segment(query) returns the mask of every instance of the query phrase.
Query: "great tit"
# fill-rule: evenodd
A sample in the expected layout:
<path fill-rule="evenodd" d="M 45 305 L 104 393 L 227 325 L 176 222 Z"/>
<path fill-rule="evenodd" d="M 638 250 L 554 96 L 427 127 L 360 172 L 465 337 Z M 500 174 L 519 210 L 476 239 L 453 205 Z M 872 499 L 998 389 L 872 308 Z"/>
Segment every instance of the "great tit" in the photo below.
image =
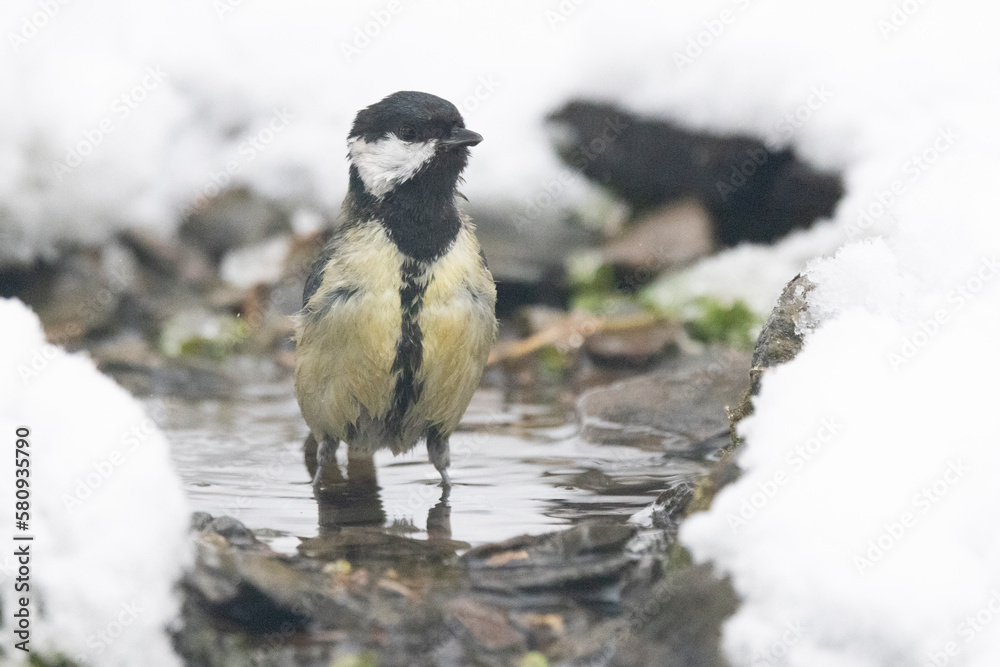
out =
<path fill-rule="evenodd" d="M 315 485 L 319 486 L 324 467 L 335 466 L 339 441 L 347 442 L 349 457 L 369 457 L 384 447 L 397 454 L 411 450 L 421 439 L 426 440 L 429 459 L 449 487 L 450 439 L 480 382 L 487 356 L 497 336 L 496 289 L 469 217 L 456 207 L 457 187 L 471 148 L 482 141 L 481 135 L 466 128 L 457 107 L 442 98 L 422 92 L 401 91 L 358 112 L 348 137 L 349 185 L 337 230 L 313 267 L 304 287 L 303 308 L 296 317 L 295 392 L 305 421 L 318 446 Z"/>

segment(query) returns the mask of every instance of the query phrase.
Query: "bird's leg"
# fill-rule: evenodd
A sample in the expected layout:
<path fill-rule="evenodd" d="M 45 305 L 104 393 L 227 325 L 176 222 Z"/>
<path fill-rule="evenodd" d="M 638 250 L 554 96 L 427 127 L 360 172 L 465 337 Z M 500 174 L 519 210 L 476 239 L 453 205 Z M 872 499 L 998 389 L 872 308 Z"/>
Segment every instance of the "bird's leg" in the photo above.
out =
<path fill-rule="evenodd" d="M 362 486 L 375 484 L 377 480 L 377 476 L 372 453 L 348 449 L 347 474 L 347 480 L 349 484 Z"/>
<path fill-rule="evenodd" d="M 429 429 L 427 436 L 427 449 L 430 462 L 434 465 L 441 475 L 443 485 L 447 487 L 451 486 L 451 481 L 447 469 L 450 465 L 450 453 L 448 437 L 441 434 L 435 427 Z"/>
<path fill-rule="evenodd" d="M 313 482 L 314 487 L 319 487 L 323 480 L 325 471 L 333 469 L 338 473 L 336 455 L 339 444 L 339 440 L 326 435 L 318 445 L 316 456 L 317 458 L 317 467 Z"/>

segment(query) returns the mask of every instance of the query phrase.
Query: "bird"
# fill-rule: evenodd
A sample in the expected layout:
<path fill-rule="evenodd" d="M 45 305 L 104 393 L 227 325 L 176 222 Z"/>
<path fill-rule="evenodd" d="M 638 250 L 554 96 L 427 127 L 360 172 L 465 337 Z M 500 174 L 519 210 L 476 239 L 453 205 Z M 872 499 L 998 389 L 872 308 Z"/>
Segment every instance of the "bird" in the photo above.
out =
<path fill-rule="evenodd" d="M 469 216 L 456 206 L 457 190 L 472 147 L 482 142 L 482 135 L 466 128 L 460 110 L 443 98 L 425 92 L 399 91 L 357 112 L 348 137 L 349 184 L 335 231 L 311 268 L 303 290 L 303 307 L 295 317 L 294 387 L 299 407 L 315 445 L 318 466 L 312 483 L 318 489 L 325 469 L 336 468 L 336 453 L 341 441 L 347 443 L 349 462 L 357 458 L 370 462 L 375 450 L 386 448 L 398 456 L 425 440 L 429 459 L 449 489 L 450 439 L 481 380 L 487 358 L 497 336 L 496 287 Z"/>

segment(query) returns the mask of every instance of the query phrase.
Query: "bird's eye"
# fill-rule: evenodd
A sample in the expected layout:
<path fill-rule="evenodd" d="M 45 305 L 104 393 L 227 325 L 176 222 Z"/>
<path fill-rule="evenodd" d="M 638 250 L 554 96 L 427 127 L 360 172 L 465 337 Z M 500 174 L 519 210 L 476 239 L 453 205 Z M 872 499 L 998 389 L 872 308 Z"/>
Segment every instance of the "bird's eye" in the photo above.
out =
<path fill-rule="evenodd" d="M 399 129 L 398 134 L 399 138 L 406 142 L 412 141 L 416 139 L 416 132 L 410 125 L 404 125 Z"/>

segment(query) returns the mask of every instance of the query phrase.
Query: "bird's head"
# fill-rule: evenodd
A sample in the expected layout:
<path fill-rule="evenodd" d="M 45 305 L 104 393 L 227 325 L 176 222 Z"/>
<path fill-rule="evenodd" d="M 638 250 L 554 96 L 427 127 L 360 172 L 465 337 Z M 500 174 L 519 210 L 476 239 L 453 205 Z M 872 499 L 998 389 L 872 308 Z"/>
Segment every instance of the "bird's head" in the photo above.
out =
<path fill-rule="evenodd" d="M 352 167 L 352 187 L 361 186 L 370 195 L 380 200 L 401 186 L 419 180 L 421 187 L 439 191 L 444 195 L 451 195 L 468 160 L 468 148 L 482 142 L 482 136 L 465 128 L 462 116 L 454 105 L 439 97 L 423 92 L 399 91 L 358 112 L 348 138 L 349 157 Z"/>

